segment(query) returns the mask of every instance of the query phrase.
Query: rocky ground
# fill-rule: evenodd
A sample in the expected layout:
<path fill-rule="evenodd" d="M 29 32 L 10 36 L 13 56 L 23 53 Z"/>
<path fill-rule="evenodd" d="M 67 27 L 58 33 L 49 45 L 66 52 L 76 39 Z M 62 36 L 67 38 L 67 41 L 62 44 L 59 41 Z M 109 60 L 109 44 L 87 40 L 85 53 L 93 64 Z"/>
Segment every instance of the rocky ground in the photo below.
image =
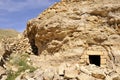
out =
<path fill-rule="evenodd" d="M 0 48 L 2 52 L 0 59 L 0 71 L 1 71 L 0 75 L 0 79 L 3 80 L 120 80 L 120 46 L 119 48 L 120 42 L 120 1 L 118 0 L 83 0 L 63 0 L 60 2 L 56 3 L 52 6 L 46 10 L 36 18 L 31 20 L 27 22 L 27 27 L 23 34 L 15 38 L 4 39 L 0 45 Z M 107 62 L 106 66 L 103 67 L 94 65 L 95 64 L 89 64 L 83 60 L 81 58 L 84 52 L 90 49 L 91 50 L 99 50 L 99 48 L 105 50 L 108 54 Z"/>

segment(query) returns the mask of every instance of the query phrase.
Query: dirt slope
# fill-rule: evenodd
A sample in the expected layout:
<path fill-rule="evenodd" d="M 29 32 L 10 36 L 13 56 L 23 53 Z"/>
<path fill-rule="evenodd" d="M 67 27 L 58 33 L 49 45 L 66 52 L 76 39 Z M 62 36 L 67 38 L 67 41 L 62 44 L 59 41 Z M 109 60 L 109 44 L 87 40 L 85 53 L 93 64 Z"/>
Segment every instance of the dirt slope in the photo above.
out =
<path fill-rule="evenodd" d="M 10 37 L 9 38 L 15 37 L 20 33 L 14 30 L 10 29 L 6 30 L 8 29 L 4 30 L 6 29 L 0 29 L 0 40 L 4 38 Z"/>

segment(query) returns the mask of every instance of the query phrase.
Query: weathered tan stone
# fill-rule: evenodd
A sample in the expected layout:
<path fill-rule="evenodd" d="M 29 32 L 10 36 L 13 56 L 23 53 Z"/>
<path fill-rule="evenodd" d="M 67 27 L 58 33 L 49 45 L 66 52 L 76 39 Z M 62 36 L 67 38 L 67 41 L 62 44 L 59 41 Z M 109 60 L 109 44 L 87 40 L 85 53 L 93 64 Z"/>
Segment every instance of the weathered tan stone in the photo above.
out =
<path fill-rule="evenodd" d="M 88 75 L 91 75 L 91 72 L 84 67 L 82 65 L 80 68 L 80 71 Z"/>
<path fill-rule="evenodd" d="M 43 80 L 53 80 L 55 72 L 53 69 L 46 69 L 44 73 L 43 74 Z"/>
<path fill-rule="evenodd" d="M 109 76 L 106 76 L 105 80 L 111 80 L 113 79 Z"/>
<path fill-rule="evenodd" d="M 109 56 L 103 55 L 99 57 L 102 59 L 105 59 Z"/>
<path fill-rule="evenodd" d="M 107 65 L 106 64 L 102 64 L 99 66 L 105 68 Z"/>
<path fill-rule="evenodd" d="M 82 54 L 81 59 L 85 59 L 85 55 L 83 55 Z"/>
<path fill-rule="evenodd" d="M 94 80 L 94 78 L 86 74 L 82 73 L 76 77 L 78 78 L 76 79 L 81 80 Z"/>
<path fill-rule="evenodd" d="M 120 77 L 118 75 L 117 77 L 115 77 L 111 80 L 120 80 Z"/>
<path fill-rule="evenodd" d="M 88 57 L 86 60 L 86 62 L 90 64 L 90 61 Z"/>
<path fill-rule="evenodd" d="M 61 74 L 63 76 L 65 72 L 66 66 L 66 64 L 64 63 L 60 65 L 58 69 L 58 73 L 61 77 Z"/>
<path fill-rule="evenodd" d="M 87 54 L 90 55 L 104 55 L 104 53 L 99 51 L 87 51 Z"/>
<path fill-rule="evenodd" d="M 101 59 L 101 64 L 104 64 L 102 65 L 106 64 L 107 60 L 105 59 Z"/>
<path fill-rule="evenodd" d="M 105 75 L 101 74 L 97 73 L 99 74 L 95 73 L 92 73 L 92 76 L 98 79 L 105 79 Z"/>
<path fill-rule="evenodd" d="M 119 16 L 120 10 L 119 11 L 120 5 L 120 1 L 118 0 L 67 0 L 63 0 L 53 5 L 53 6 L 47 9 L 36 18 L 33 19 L 28 22 L 27 25 L 26 31 L 24 33 L 25 37 L 18 37 L 18 39 L 11 39 L 9 40 L 7 39 L 3 41 L 5 50 L 4 49 L 5 53 L 4 56 L 1 56 L 0 64 L 5 65 L 4 67 L 8 70 L 8 67 L 12 68 L 3 60 L 7 60 L 9 64 L 9 56 L 17 54 L 27 53 L 28 54 L 32 54 L 32 52 L 37 55 L 39 55 L 40 56 L 32 57 L 36 55 L 32 55 L 31 59 L 28 61 L 30 61 L 41 70 L 43 70 L 41 74 L 40 72 L 34 73 L 25 73 L 33 75 L 32 78 L 30 76 L 27 78 L 32 79 L 34 77 L 34 79 L 42 80 L 43 78 L 46 80 L 52 80 L 53 78 L 61 80 L 64 80 L 64 78 L 70 79 L 71 78 L 75 80 L 76 76 L 78 77 L 78 80 L 88 80 L 88 78 L 92 80 L 97 79 L 105 79 L 106 76 L 112 77 L 114 79 L 119 79 L 119 71 L 120 70 L 116 71 L 118 66 L 119 66 L 120 60 L 120 53 L 119 55 L 120 49 L 120 20 Z M 99 55 L 101 60 L 100 67 L 92 64 L 91 66 L 89 58 L 90 55 Z M 79 65 L 83 64 L 83 65 L 79 70 L 79 66 L 76 68 L 72 70 L 66 70 L 66 68 L 70 67 L 76 64 L 76 63 L 80 63 Z M 111 68 L 116 73 L 115 76 L 111 76 L 110 73 L 106 74 L 103 73 L 107 73 L 107 69 L 105 68 Z M 50 69 L 50 67 L 57 67 L 57 74 L 56 71 Z M 76 69 L 82 73 L 78 76 L 78 71 L 77 73 Z M 61 63 L 65 63 L 66 62 L 70 63 L 68 64 L 70 65 L 63 64 Z M 110 66 L 106 66 L 106 64 L 112 65 Z M 18 70 L 12 69 L 13 71 L 17 71 Z M 55 78 L 56 74 L 58 78 Z M 58 65 L 62 65 L 62 67 Z M 5 57 L 8 56 L 7 58 Z M 92 77 L 91 75 L 92 72 Z M 107 78 L 110 79 L 112 78 Z"/>
<path fill-rule="evenodd" d="M 85 62 L 85 60 L 84 59 L 80 59 L 80 64 L 84 64 Z"/>
<path fill-rule="evenodd" d="M 69 70 L 65 70 L 65 75 L 63 76 L 67 79 L 72 79 L 77 77 L 79 72 L 78 70 L 74 70 L 68 69 Z"/>
<path fill-rule="evenodd" d="M 85 59 L 89 59 L 89 55 L 85 55 Z"/>

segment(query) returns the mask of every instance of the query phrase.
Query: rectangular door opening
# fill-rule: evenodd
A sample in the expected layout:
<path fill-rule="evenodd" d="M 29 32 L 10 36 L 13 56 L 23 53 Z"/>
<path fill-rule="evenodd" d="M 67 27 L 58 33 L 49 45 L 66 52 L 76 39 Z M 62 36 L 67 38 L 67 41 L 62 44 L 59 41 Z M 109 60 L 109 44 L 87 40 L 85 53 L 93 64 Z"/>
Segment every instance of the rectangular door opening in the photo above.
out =
<path fill-rule="evenodd" d="M 100 60 L 101 62 L 100 57 L 100 55 L 89 55 L 89 60 L 90 64 L 95 64 L 96 66 L 100 66 Z"/>

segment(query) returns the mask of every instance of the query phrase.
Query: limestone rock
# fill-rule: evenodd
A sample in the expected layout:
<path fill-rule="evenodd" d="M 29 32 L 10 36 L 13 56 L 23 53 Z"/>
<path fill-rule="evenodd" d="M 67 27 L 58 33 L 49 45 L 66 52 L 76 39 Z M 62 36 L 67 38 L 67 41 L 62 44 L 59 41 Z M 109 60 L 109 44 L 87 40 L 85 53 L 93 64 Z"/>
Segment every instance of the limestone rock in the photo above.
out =
<path fill-rule="evenodd" d="M 82 73 L 76 77 L 78 78 L 76 79 L 81 80 L 94 80 L 94 78 L 86 74 Z"/>
<path fill-rule="evenodd" d="M 70 69 L 66 70 L 65 71 L 65 75 L 63 76 L 67 79 L 72 79 L 77 77 L 79 72 L 77 70 L 73 70 Z"/>
<path fill-rule="evenodd" d="M 98 79 L 105 79 L 105 75 L 101 74 L 96 74 L 98 73 L 94 74 L 96 73 L 92 73 L 92 76 Z"/>
<path fill-rule="evenodd" d="M 113 80 L 120 80 L 120 77 L 118 76 L 116 77 L 114 77 Z"/>
<path fill-rule="evenodd" d="M 91 75 L 96 78 L 99 79 L 105 79 L 106 77 L 106 76 L 104 71 L 97 68 L 95 70 L 94 68 Z"/>
<path fill-rule="evenodd" d="M 112 40 L 113 38 L 109 37 L 113 35 L 113 34 L 117 35 L 119 28 L 117 25 L 116 28 L 111 29 L 113 28 L 111 27 L 116 25 L 113 24 L 119 25 L 119 9 L 120 3 L 119 5 L 119 0 L 114 1 L 104 0 L 102 2 L 99 0 L 88 0 L 90 1 L 84 0 L 62 0 L 49 8 L 46 10 L 36 18 L 35 18 L 31 20 L 27 23 L 27 27 L 25 35 L 28 37 L 32 47 L 35 51 L 36 54 L 52 54 L 60 51 L 65 49 L 69 49 L 74 47 L 78 47 L 80 46 L 85 47 L 86 44 L 91 45 L 95 45 L 102 44 L 103 46 L 110 45 L 114 45 L 118 44 L 119 46 L 119 38 Z M 112 18 L 116 18 L 117 16 L 117 21 L 110 22 L 111 17 Z M 70 38 L 68 40 L 64 40 L 68 37 Z M 117 29 L 117 32 L 114 30 L 113 29 Z M 117 40 L 118 42 L 114 41 Z"/>
<path fill-rule="evenodd" d="M 6 72 L 4 68 L 0 67 L 0 76 L 3 74 L 7 73 Z"/>
<path fill-rule="evenodd" d="M 7 75 L 3 75 L 1 80 L 6 80 L 7 79 Z"/>
<path fill-rule="evenodd" d="M 46 69 L 44 73 L 43 74 L 43 79 L 46 80 L 53 80 L 55 73 L 56 72 L 52 69 Z"/>
<path fill-rule="evenodd" d="M 38 68 L 37 70 L 31 73 L 20 74 L 16 79 L 21 80 L 22 77 L 23 79 L 24 80 L 28 79 L 41 80 L 67 80 L 65 79 L 73 80 L 77 80 L 75 79 L 82 80 L 94 80 L 98 79 L 105 80 L 119 80 L 120 70 L 119 71 L 120 57 L 120 0 L 65 0 L 61 0 L 61 1 L 54 4 L 54 5 L 47 9 L 35 18 L 31 20 L 28 21 L 26 30 L 24 31 L 23 35 L 20 35 L 16 38 L 5 39 L 1 42 L 3 43 L 2 47 L 0 42 L 0 66 L 2 66 L 9 71 L 11 67 L 13 71 L 17 72 L 18 70 L 12 66 L 14 64 L 9 64 L 11 60 L 10 61 L 11 56 L 15 55 L 28 54 L 30 55 L 29 61 L 32 61 L 29 64 L 33 65 Z M 100 59 L 96 62 L 100 64 L 98 65 L 92 65 L 90 64 L 95 64 L 95 60 L 91 60 L 90 57 L 91 55 L 95 57 L 99 56 Z M 71 69 L 68 69 L 72 67 L 75 67 Z M 4 74 L 4 70 L 1 75 Z M 1 47 L 3 48 L 1 51 Z"/>
<path fill-rule="evenodd" d="M 86 74 L 91 75 L 91 72 L 87 69 L 85 67 L 81 66 L 80 68 L 81 72 L 85 73 Z"/>
<path fill-rule="evenodd" d="M 106 76 L 105 80 L 111 80 L 113 79 L 109 76 Z"/>
<path fill-rule="evenodd" d="M 61 76 L 63 76 L 65 72 L 66 67 L 66 63 L 64 63 L 60 65 L 58 69 L 58 74 Z"/>
<path fill-rule="evenodd" d="M 34 79 L 37 80 L 43 80 L 43 74 L 44 72 L 42 70 L 38 69 L 37 70 L 36 69 L 32 75 Z M 33 75 L 34 75 L 35 76 L 33 76 Z"/>
<path fill-rule="evenodd" d="M 79 61 L 79 57 L 83 54 L 85 54 L 86 50 L 97 51 L 96 55 L 99 51 L 104 53 L 99 54 L 101 59 L 100 66 L 108 67 L 110 67 L 105 65 L 111 65 L 109 61 L 115 64 L 116 66 L 119 62 L 119 57 L 120 55 L 116 55 L 120 52 L 116 52 L 116 50 L 119 51 L 120 39 L 119 33 L 120 31 L 120 26 L 119 28 L 120 22 L 119 17 L 120 9 L 119 11 L 120 1 L 118 0 L 113 1 L 111 0 L 101 0 L 103 1 L 97 0 L 60 0 L 62 1 L 56 3 L 52 6 L 46 10 L 37 17 L 33 19 L 28 21 L 26 31 L 25 29 L 25 34 L 27 38 L 28 38 L 34 54 L 41 55 L 53 55 L 57 53 L 57 54 L 61 55 L 63 61 L 64 60 L 73 60 L 73 54 L 74 56 L 74 60 Z M 87 57 L 82 57 L 80 58 L 83 59 L 85 60 L 80 60 L 82 64 L 90 64 L 89 58 L 89 54 L 87 54 Z M 112 47 L 117 47 L 117 49 L 113 51 Z M 63 75 L 64 74 L 62 70 L 61 69 L 60 76 L 61 74 Z M 90 74 L 89 71 L 82 71 L 89 74 Z M 83 51 L 79 50 L 76 50 L 80 48 L 84 50 Z M 63 55 L 64 56 L 66 57 L 64 59 Z M 29 49 L 28 52 L 30 52 Z"/>

